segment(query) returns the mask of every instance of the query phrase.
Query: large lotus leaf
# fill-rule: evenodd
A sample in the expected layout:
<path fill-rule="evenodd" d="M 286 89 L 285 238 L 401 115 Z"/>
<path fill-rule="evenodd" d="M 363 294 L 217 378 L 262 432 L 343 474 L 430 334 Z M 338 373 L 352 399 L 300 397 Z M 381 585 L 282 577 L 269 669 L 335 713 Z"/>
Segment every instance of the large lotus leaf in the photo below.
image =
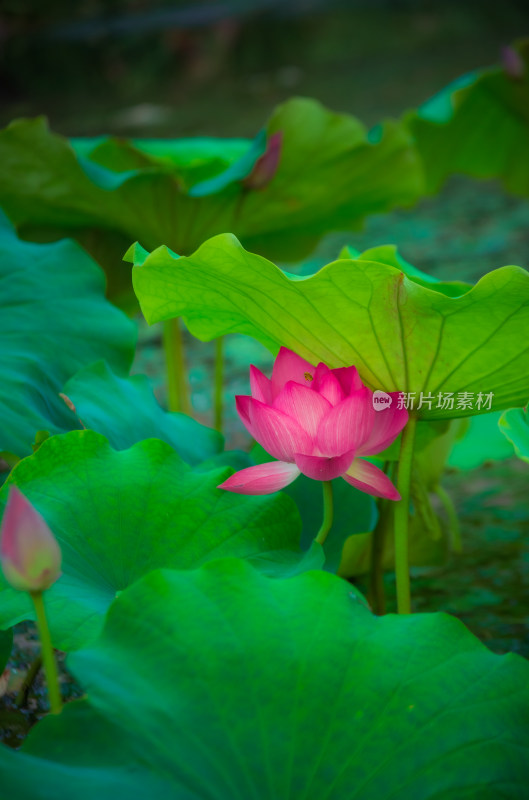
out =
<path fill-rule="evenodd" d="M 233 235 L 227 234 L 211 238 L 190 257 L 177 257 L 166 248 L 159 248 L 133 269 L 133 284 L 148 323 L 181 315 L 192 334 L 205 341 L 233 331 L 253 336 L 275 353 L 282 344 L 314 363 L 323 361 L 333 368 L 355 363 L 364 381 L 375 390 L 416 392 L 415 407 L 417 411 L 421 392 L 432 396 L 417 412 L 420 419 L 445 419 L 461 417 L 521 404 L 529 393 L 529 350 L 526 345 L 526 334 L 529 323 L 529 273 L 516 266 L 503 267 L 485 275 L 475 286 L 453 297 L 443 284 L 428 285 L 388 264 L 360 259 L 342 259 L 331 263 L 309 278 L 290 276 L 260 256 L 247 252 Z M 470 404 L 462 408 L 462 393 L 471 393 Z M 453 395 L 452 407 L 443 407 L 449 393 Z"/>
<path fill-rule="evenodd" d="M 529 664 L 517 655 L 493 655 L 456 619 L 445 614 L 376 617 L 358 600 L 347 583 L 326 573 L 310 573 L 284 582 L 267 579 L 239 560 L 224 560 L 189 573 L 158 570 L 125 591 L 112 606 L 102 635 L 88 648 L 69 656 L 68 665 L 88 696 L 67 706 L 59 717 L 48 717 L 33 729 L 21 752 L 0 748 L 3 799 L 32 800 L 63 796 L 65 785 L 72 800 L 128 798 L 132 800 L 178 798 L 184 800 L 303 800 L 464 800 L 520 800 L 529 782 Z"/>
<path fill-rule="evenodd" d="M 202 462 L 221 452 L 223 447 L 223 437 L 218 432 L 203 425 L 182 413 L 165 412 L 158 404 L 150 388 L 148 380 L 145 375 L 135 375 L 125 378 L 117 376 L 103 360 L 81 370 L 66 383 L 63 391 L 73 403 L 77 414 L 85 427 L 104 434 L 113 448 L 121 450 L 130 447 L 135 443 L 147 438 L 158 438 L 170 444 L 185 462 L 194 465 Z"/>
<path fill-rule="evenodd" d="M 227 466 L 206 472 L 195 471 L 183 462 L 167 443 L 153 439 L 141 442 L 126 451 L 113 451 L 104 437 L 91 431 L 74 431 L 45 441 L 34 455 L 19 462 L 0 493 L 0 503 L 5 504 L 9 485 L 17 485 L 44 517 L 55 534 L 63 550 L 63 575 L 46 594 L 53 640 L 56 646 L 65 650 L 77 647 L 98 632 L 108 607 L 116 595 L 144 574 L 159 567 L 191 569 L 211 559 L 224 556 L 253 557 L 276 550 L 299 551 L 300 522 L 297 510 L 290 499 L 281 495 L 259 497 L 235 495 L 215 488 L 233 471 Z M 0 580 L 0 627 L 7 627 L 22 619 L 32 618 L 31 605 L 26 595 L 9 588 L 4 579 Z"/>
<path fill-rule="evenodd" d="M 116 372 L 127 372 L 133 358 L 137 327 L 104 298 L 104 279 L 100 269 L 78 245 L 69 240 L 47 245 L 32 244 L 19 240 L 4 216 L 0 212 L 0 284 L 2 288 L 0 338 L 0 415 L 2 422 L 0 437 L 0 449 L 22 456 L 32 452 L 31 446 L 37 430 L 56 432 L 78 427 L 78 422 L 58 395 L 67 379 L 81 368 L 100 358 L 105 358 Z"/>
<path fill-rule="evenodd" d="M 529 416 L 527 407 L 520 409 L 510 409 L 503 414 L 499 421 L 499 425 L 500 429 L 507 439 L 514 447 L 516 454 L 522 459 L 529 462 Z"/>
<path fill-rule="evenodd" d="M 320 236 L 330 230 L 357 226 L 366 215 L 413 203 L 422 191 L 422 172 L 407 129 L 398 122 L 390 122 L 370 133 L 353 117 L 332 113 L 315 101 L 294 98 L 278 108 L 267 123 L 267 134 L 283 132 L 281 156 L 277 172 L 264 188 L 250 190 L 242 181 L 260 152 L 259 136 L 237 160 L 226 160 L 226 170 L 211 176 L 202 161 L 202 173 L 215 178 L 208 195 L 193 197 L 188 192 L 197 185 L 185 185 L 199 176 L 184 159 L 174 161 L 174 143 L 166 145 L 170 160 L 143 151 L 132 145 L 105 139 L 95 146 L 74 150 L 66 139 L 51 133 L 42 119 L 16 121 L 0 133 L 0 157 L 3 167 L 0 177 L 0 203 L 14 222 L 30 235 L 32 230 L 45 228 L 99 231 L 123 235 L 151 249 L 165 243 L 180 253 L 190 253 L 210 235 L 230 230 L 235 231 L 249 247 L 290 260 L 310 251 Z M 218 168 L 218 147 L 209 153 Z"/>
<path fill-rule="evenodd" d="M 520 74 L 510 76 L 505 69 L 495 68 L 474 72 L 459 79 L 414 111 L 408 113 L 404 119 L 414 137 L 424 168 L 427 191 L 435 193 L 450 174 L 461 173 L 480 178 L 499 178 L 507 189 L 516 194 L 529 195 L 529 42 L 521 43 L 518 49 Z"/>

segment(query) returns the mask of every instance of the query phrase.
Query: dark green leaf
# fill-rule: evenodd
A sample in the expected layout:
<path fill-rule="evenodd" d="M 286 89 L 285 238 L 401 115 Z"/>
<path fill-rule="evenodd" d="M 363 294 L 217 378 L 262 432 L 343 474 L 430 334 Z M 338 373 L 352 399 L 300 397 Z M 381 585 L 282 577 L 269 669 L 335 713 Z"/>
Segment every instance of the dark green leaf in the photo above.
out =
<path fill-rule="evenodd" d="M 284 581 L 269 580 L 238 560 L 211 563 L 197 572 L 154 572 L 123 593 L 111 608 L 102 636 L 90 648 L 71 655 L 68 666 L 87 691 L 88 699 L 68 705 L 60 716 L 46 719 L 33 729 L 21 753 L 0 748 L 0 765 L 6 797 L 33 800 L 62 796 L 66 784 L 70 800 L 113 799 L 251 800 L 412 800 L 521 800 L 529 781 L 529 665 L 519 656 L 500 657 L 489 652 L 459 621 L 445 614 L 373 617 L 344 581 L 320 571 Z"/>
<path fill-rule="evenodd" d="M 19 240 L 7 220 L 0 213 L 0 272 L 2 320 L 0 330 L 0 417 L 2 421 L 0 449 L 21 456 L 31 453 L 36 432 L 44 429 L 53 433 L 78 427 L 78 421 L 59 396 L 65 381 L 81 368 L 100 358 L 105 358 L 117 373 L 127 372 L 132 361 L 136 337 L 136 326 L 104 298 L 104 279 L 100 269 L 78 245 L 71 241 L 62 241 L 55 244 L 37 245 Z"/>
<path fill-rule="evenodd" d="M 218 432 L 202 425 L 184 414 L 165 412 L 158 404 L 149 386 L 147 378 L 141 374 L 123 378 L 115 375 L 105 362 L 100 361 L 82 370 L 67 382 L 63 391 L 75 405 L 76 413 L 86 427 L 105 435 L 112 447 L 119 450 L 127 448 L 144 439 L 157 438 L 169 443 L 185 462 L 196 465 L 222 451 L 223 438 Z"/>

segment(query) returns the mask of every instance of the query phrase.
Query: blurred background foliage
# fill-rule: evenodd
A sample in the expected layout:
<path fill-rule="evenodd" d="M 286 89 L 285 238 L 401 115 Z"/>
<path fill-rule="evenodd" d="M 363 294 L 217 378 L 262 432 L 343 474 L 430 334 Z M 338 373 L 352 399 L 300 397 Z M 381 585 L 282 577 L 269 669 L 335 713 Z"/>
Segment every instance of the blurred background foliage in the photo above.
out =
<path fill-rule="evenodd" d="M 179 0 L 49 0 L 4 0 L 0 6 L 0 125 L 16 117 L 46 114 L 54 131 L 69 136 L 112 134 L 125 137 L 255 136 L 277 104 L 294 95 L 314 97 L 333 110 L 352 113 L 369 126 L 418 105 L 463 73 L 498 63 L 502 46 L 529 33 L 529 11 L 525 0 L 453 2 L 437 0 Z M 326 237 L 315 256 L 318 263 L 334 258 L 346 242 L 361 250 L 390 241 L 397 244 L 404 257 L 421 269 L 452 279 L 475 280 L 487 271 L 507 263 L 527 264 L 529 203 L 509 196 L 494 182 L 484 184 L 456 177 L 448 182 L 440 196 L 423 200 L 415 209 L 369 219 L 363 232 Z"/>
<path fill-rule="evenodd" d="M 214 0 L 84 0 L 4 0 L 0 6 L 0 92 L 2 124 L 17 116 L 49 115 L 52 128 L 67 135 L 91 135 L 103 132 L 125 135 L 173 136 L 198 135 L 252 136 L 276 105 L 294 93 L 315 97 L 331 108 L 355 114 L 369 125 L 419 103 L 461 73 L 496 62 L 500 46 L 529 31 L 526 0 L 458 2 L 431 0 Z"/>

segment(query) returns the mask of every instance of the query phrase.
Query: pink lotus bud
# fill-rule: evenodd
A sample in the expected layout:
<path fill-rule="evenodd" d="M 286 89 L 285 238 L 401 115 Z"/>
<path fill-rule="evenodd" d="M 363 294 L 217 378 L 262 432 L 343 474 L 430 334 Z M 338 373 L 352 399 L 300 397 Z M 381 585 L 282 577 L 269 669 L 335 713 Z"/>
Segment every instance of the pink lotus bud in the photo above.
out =
<path fill-rule="evenodd" d="M 0 530 L 0 560 L 5 578 L 14 589 L 35 593 L 49 588 L 61 575 L 61 551 L 55 538 L 44 519 L 17 487 L 11 486 Z"/>
<path fill-rule="evenodd" d="M 501 59 L 503 68 L 506 74 L 511 78 L 517 80 L 523 78 L 525 70 L 525 65 L 523 59 L 516 49 L 510 46 L 502 47 L 501 54 Z"/>
<path fill-rule="evenodd" d="M 265 152 L 256 162 L 250 174 L 244 179 L 243 184 L 245 188 L 252 189 L 260 189 L 265 187 L 276 174 L 280 159 L 282 144 L 283 131 L 279 131 L 269 137 Z"/>
<path fill-rule="evenodd" d="M 270 380 L 253 365 L 250 369 L 251 396 L 236 396 L 237 408 L 241 420 L 250 433 L 277 461 L 250 467 L 234 474 L 218 488 L 245 494 L 267 494 L 284 488 L 302 473 L 315 480 L 328 481 L 340 477 L 365 493 L 398 501 L 400 496 L 385 473 L 365 458 L 380 453 L 392 443 L 407 423 L 409 413 L 398 405 L 398 393 L 384 393 L 384 404 L 377 403 L 372 391 L 364 385 L 354 365 L 333 370 L 323 363 L 314 366 L 293 352 L 282 347 L 276 359 Z"/>

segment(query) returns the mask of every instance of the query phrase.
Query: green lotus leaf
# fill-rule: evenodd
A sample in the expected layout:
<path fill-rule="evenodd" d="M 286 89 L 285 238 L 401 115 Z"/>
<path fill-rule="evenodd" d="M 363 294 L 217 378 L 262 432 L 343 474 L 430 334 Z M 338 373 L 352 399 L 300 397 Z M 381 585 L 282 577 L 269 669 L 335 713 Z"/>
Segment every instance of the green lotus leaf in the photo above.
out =
<path fill-rule="evenodd" d="M 131 583 L 155 568 L 193 569 L 208 560 L 224 556 L 253 557 L 271 551 L 285 549 L 303 558 L 299 550 L 300 520 L 293 501 L 279 494 L 261 497 L 236 495 L 215 489 L 233 471 L 228 467 L 196 472 L 181 460 L 168 444 L 154 439 L 141 442 L 126 451 L 114 452 L 103 436 L 87 430 L 72 432 L 46 440 L 34 455 L 19 462 L 0 492 L 0 505 L 4 506 L 10 485 L 17 485 L 44 517 L 60 543 L 63 554 L 63 575 L 46 593 L 53 643 L 62 650 L 75 649 L 98 633 L 111 601 Z M 26 594 L 10 589 L 2 577 L 0 581 L 0 627 L 8 627 L 23 619 L 32 618 L 31 604 Z"/>
<path fill-rule="evenodd" d="M 119 138 L 101 136 L 92 138 L 84 137 L 70 139 L 70 145 L 79 159 L 84 158 L 116 172 L 123 172 L 139 168 L 164 166 L 170 171 L 177 174 L 184 186 L 191 186 L 202 180 L 224 173 L 234 164 L 240 163 L 252 150 L 252 142 L 247 139 L 233 139 L 202 137 L 197 137 L 172 140 L 168 139 L 133 139 L 129 141 Z M 259 155 L 255 144 L 254 160 Z M 257 138 L 262 144 L 262 133 Z"/>
<path fill-rule="evenodd" d="M 529 322 L 529 274 L 519 267 L 507 266 L 488 273 L 474 286 L 455 295 L 442 284 L 425 285 L 422 279 L 408 275 L 389 264 L 359 259 L 339 259 L 306 279 L 288 275 L 264 258 L 246 251 L 234 236 L 227 234 L 211 238 L 190 257 L 177 257 L 166 248 L 160 247 L 133 269 L 133 285 L 148 323 L 181 316 L 193 335 L 206 341 L 227 333 L 238 332 L 255 337 L 275 353 L 282 344 L 314 363 L 323 361 L 333 368 L 355 364 L 364 380 L 372 389 L 416 393 L 415 408 L 420 419 L 446 419 L 469 416 L 522 404 L 529 394 L 529 351 L 526 346 L 526 333 Z M 421 392 L 431 398 L 418 409 Z M 470 404 L 464 407 L 463 393 L 471 393 Z M 452 395 L 452 407 L 446 403 L 448 393 Z M 127 256 L 134 258 L 134 247 Z"/>
<path fill-rule="evenodd" d="M 179 151 L 178 142 L 144 144 L 105 139 L 72 145 L 65 139 L 50 132 L 43 118 L 16 121 L 0 133 L 0 204 L 27 238 L 45 239 L 71 232 L 98 258 L 109 274 L 111 296 L 122 298 L 130 288 L 130 278 L 120 261 L 119 246 L 137 239 L 150 250 L 164 243 L 179 253 L 190 253 L 211 235 L 233 229 L 249 248 L 291 261 L 311 251 L 318 239 L 329 230 L 357 227 L 365 216 L 415 202 L 422 190 L 422 173 L 409 133 L 400 122 L 388 122 L 372 133 L 353 117 L 332 113 L 315 101 L 294 98 L 278 108 L 267 123 L 266 136 L 282 130 L 282 146 L 278 170 L 266 186 L 249 190 L 242 182 L 263 149 L 263 133 L 252 142 L 221 140 L 217 145 L 184 142 Z M 227 154 L 219 161 L 224 146 Z"/>
<path fill-rule="evenodd" d="M 492 412 L 494 413 L 476 416 L 464 421 L 465 426 L 461 431 L 452 448 L 447 461 L 448 466 L 465 471 L 474 469 L 487 462 L 503 460 L 513 455 L 513 446 L 502 434 L 502 430 L 498 426 L 502 412 Z"/>
<path fill-rule="evenodd" d="M 416 283 L 427 288 L 431 288 L 450 297 L 457 297 L 468 291 L 473 285 L 462 281 L 441 281 L 436 277 L 422 271 L 407 262 L 398 251 L 396 245 L 379 245 L 362 252 L 357 251 L 349 246 L 345 246 L 340 253 L 339 258 L 375 262 L 391 266 L 402 272 Z"/>
<path fill-rule="evenodd" d="M 317 798 L 324 800 L 471 800 L 520 800 L 529 782 L 529 664 L 518 655 L 493 655 L 456 619 L 444 614 L 374 617 L 342 579 L 318 571 L 284 581 L 269 580 L 241 561 L 225 559 L 191 572 L 155 571 L 125 591 L 112 605 L 102 635 L 89 647 L 70 656 L 67 664 L 87 693 L 86 699 L 68 704 L 61 715 L 47 717 L 33 729 L 20 752 L 0 747 L 3 798 L 34 800 L 62 796 L 66 784 L 70 800 L 129 798 L 208 800 L 297 800 Z"/>
<path fill-rule="evenodd" d="M 85 427 L 103 434 L 114 449 L 125 449 L 144 439 L 157 438 L 169 443 L 186 463 L 196 465 L 223 451 L 223 437 L 218 432 L 203 425 L 182 413 L 166 412 L 159 406 L 150 388 L 148 380 L 145 375 L 135 375 L 125 378 L 115 375 L 104 360 L 82 369 L 66 383 L 63 391 L 73 403 L 77 414 Z"/>
<path fill-rule="evenodd" d="M 10 224 L 0 212 L 0 270 L 2 321 L 0 328 L 0 415 L 2 422 L 0 449 L 21 457 L 31 453 L 35 433 L 42 429 L 53 433 L 79 427 L 78 421 L 59 396 L 65 381 L 80 369 L 100 358 L 105 358 L 118 374 L 128 371 L 133 358 L 137 327 L 104 298 L 104 279 L 100 269 L 78 245 L 69 240 L 46 245 L 38 245 L 19 240 Z"/>
<path fill-rule="evenodd" d="M 509 442 L 513 445 L 517 456 L 525 461 L 529 461 L 529 417 L 527 407 L 524 408 L 510 409 L 503 414 L 499 421 L 499 425 L 500 429 Z"/>
<path fill-rule="evenodd" d="M 516 194 L 529 195 L 529 40 L 519 43 L 517 50 L 521 75 L 511 75 L 503 68 L 492 68 L 471 73 L 458 79 L 417 109 L 403 116 L 415 140 L 418 152 L 423 162 L 427 192 L 436 192 L 450 174 L 461 173 L 482 179 L 499 178 L 507 190 Z"/>

